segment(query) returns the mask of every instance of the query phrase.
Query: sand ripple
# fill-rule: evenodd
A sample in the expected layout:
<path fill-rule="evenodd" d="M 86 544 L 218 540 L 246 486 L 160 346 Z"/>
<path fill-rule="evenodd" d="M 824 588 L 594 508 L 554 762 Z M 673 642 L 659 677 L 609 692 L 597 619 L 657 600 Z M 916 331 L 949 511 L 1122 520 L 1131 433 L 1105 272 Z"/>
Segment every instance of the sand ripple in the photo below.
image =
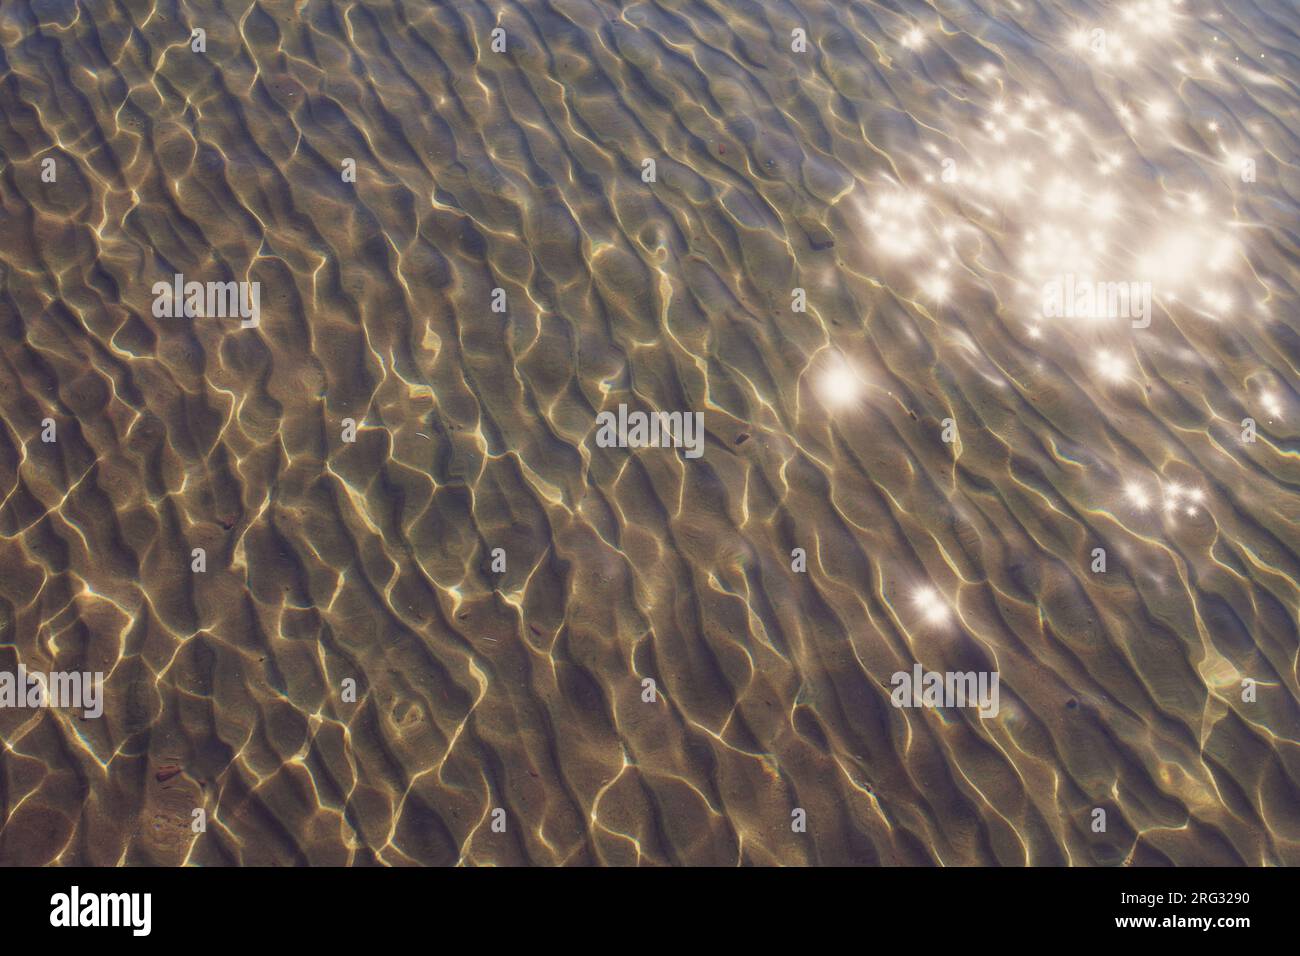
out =
<path fill-rule="evenodd" d="M 30 3 L 0 9 L 0 667 L 107 673 L 105 717 L 0 709 L 0 861 L 5 863 L 302 864 L 1300 863 L 1298 304 L 1296 8 L 1284 0 L 1154 4 L 1134 20 L 1113 4 L 673 1 Z M 1154 276 L 1160 297 L 1148 329 L 1038 319 L 1034 300 L 1044 275 L 1086 265 L 1117 279 Z M 919 661 L 929 670 L 998 670 L 1000 714 L 892 708 L 889 677 Z M 705 454 L 597 447 L 596 414 L 618 407 L 705 412 Z M 173 277 L 261 283 L 261 321 L 155 318 L 153 284 Z M 838 361 L 863 392 L 838 409 L 818 389 Z M 1107 30 L 1107 60 L 1087 44 L 1092 28 Z"/>

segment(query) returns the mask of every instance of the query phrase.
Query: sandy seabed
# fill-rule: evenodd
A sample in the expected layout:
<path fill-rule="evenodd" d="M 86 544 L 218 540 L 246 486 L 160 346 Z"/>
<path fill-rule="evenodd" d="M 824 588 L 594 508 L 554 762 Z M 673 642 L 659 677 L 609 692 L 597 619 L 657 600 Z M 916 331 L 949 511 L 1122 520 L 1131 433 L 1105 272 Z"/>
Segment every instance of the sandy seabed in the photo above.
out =
<path fill-rule="evenodd" d="M 968 2 L 487 0 L 5 1 L 0 13 L 0 670 L 103 672 L 103 717 L 57 708 L 0 707 L 0 864 L 1300 864 L 1300 494 L 1297 256 L 1300 13 L 1286 0 Z M 619 408 L 704 414 L 704 449 L 601 447 L 596 416 Z M 1043 285 L 1062 275 L 1146 284 L 1147 315 L 1043 316 Z M 892 674 L 996 672 L 998 710 L 892 706 Z M 157 315 L 155 284 L 185 281 L 259 283 L 259 318 Z"/>

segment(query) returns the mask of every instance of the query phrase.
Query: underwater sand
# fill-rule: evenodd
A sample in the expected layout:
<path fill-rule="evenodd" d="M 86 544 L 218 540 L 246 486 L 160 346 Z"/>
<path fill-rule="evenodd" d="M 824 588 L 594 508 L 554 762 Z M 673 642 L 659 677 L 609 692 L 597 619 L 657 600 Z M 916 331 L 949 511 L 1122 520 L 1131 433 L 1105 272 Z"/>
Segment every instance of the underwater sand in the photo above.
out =
<path fill-rule="evenodd" d="M 1297 232 L 1300 12 L 1286 0 L 1150 3 L 792 0 L 207 1 L 33 0 L 0 9 L 0 670 L 103 671 L 105 713 L 0 708 L 0 864 L 926 864 L 1300 864 L 1300 427 Z M 1149 326 L 1040 316 L 1044 277 L 1083 271 L 1155 285 Z M 704 453 L 598 446 L 595 416 L 619 408 L 704 413 Z M 1000 711 L 892 707 L 892 674 L 928 670 L 998 672 Z M 154 283 L 259 281 L 261 320 L 154 317 Z"/>

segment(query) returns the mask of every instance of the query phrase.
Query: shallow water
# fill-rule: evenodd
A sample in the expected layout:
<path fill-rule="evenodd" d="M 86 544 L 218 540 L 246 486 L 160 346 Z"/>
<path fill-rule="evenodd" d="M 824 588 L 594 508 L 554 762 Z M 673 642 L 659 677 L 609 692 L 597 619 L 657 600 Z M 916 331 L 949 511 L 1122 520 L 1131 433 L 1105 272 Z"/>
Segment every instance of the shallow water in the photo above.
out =
<path fill-rule="evenodd" d="M 0 862 L 7 864 L 1300 864 L 1300 495 L 1296 223 L 1300 13 L 1286 0 L 1183 3 L 521 0 L 517 2 L 32 2 L 0 5 L 0 670 L 104 672 L 104 715 L 87 720 L 74 709 L 0 708 Z M 596 416 L 619 408 L 704 414 L 703 451 L 600 446 Z M 892 706 L 893 674 L 924 671 L 998 673 L 998 711 Z M 259 324 L 241 329 L 240 316 L 158 317 L 156 288 L 184 279 L 259 283 Z M 1148 314 L 1045 318 L 1044 288 L 1071 275 L 1146 284 Z"/>

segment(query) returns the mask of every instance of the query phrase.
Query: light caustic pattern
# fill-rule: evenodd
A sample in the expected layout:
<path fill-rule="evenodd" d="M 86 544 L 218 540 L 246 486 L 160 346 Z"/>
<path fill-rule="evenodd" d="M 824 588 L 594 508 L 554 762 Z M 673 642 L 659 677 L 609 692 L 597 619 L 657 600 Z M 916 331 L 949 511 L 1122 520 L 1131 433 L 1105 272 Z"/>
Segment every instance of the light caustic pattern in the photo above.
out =
<path fill-rule="evenodd" d="M 81 3 L 35 0 L 0 6 L 0 670 L 103 670 L 107 701 L 98 721 L 60 710 L 0 709 L 0 863 L 1005 863 L 1300 863 L 1297 501 L 1297 10 L 1284 0 L 921 2 L 670 0 Z M 705 413 L 705 454 L 597 446 L 596 414 L 619 407 Z M 154 317 L 152 286 L 174 276 L 261 283 L 261 321 Z M 999 712 L 891 707 L 890 676 L 919 664 L 929 671 L 997 671 Z"/>

